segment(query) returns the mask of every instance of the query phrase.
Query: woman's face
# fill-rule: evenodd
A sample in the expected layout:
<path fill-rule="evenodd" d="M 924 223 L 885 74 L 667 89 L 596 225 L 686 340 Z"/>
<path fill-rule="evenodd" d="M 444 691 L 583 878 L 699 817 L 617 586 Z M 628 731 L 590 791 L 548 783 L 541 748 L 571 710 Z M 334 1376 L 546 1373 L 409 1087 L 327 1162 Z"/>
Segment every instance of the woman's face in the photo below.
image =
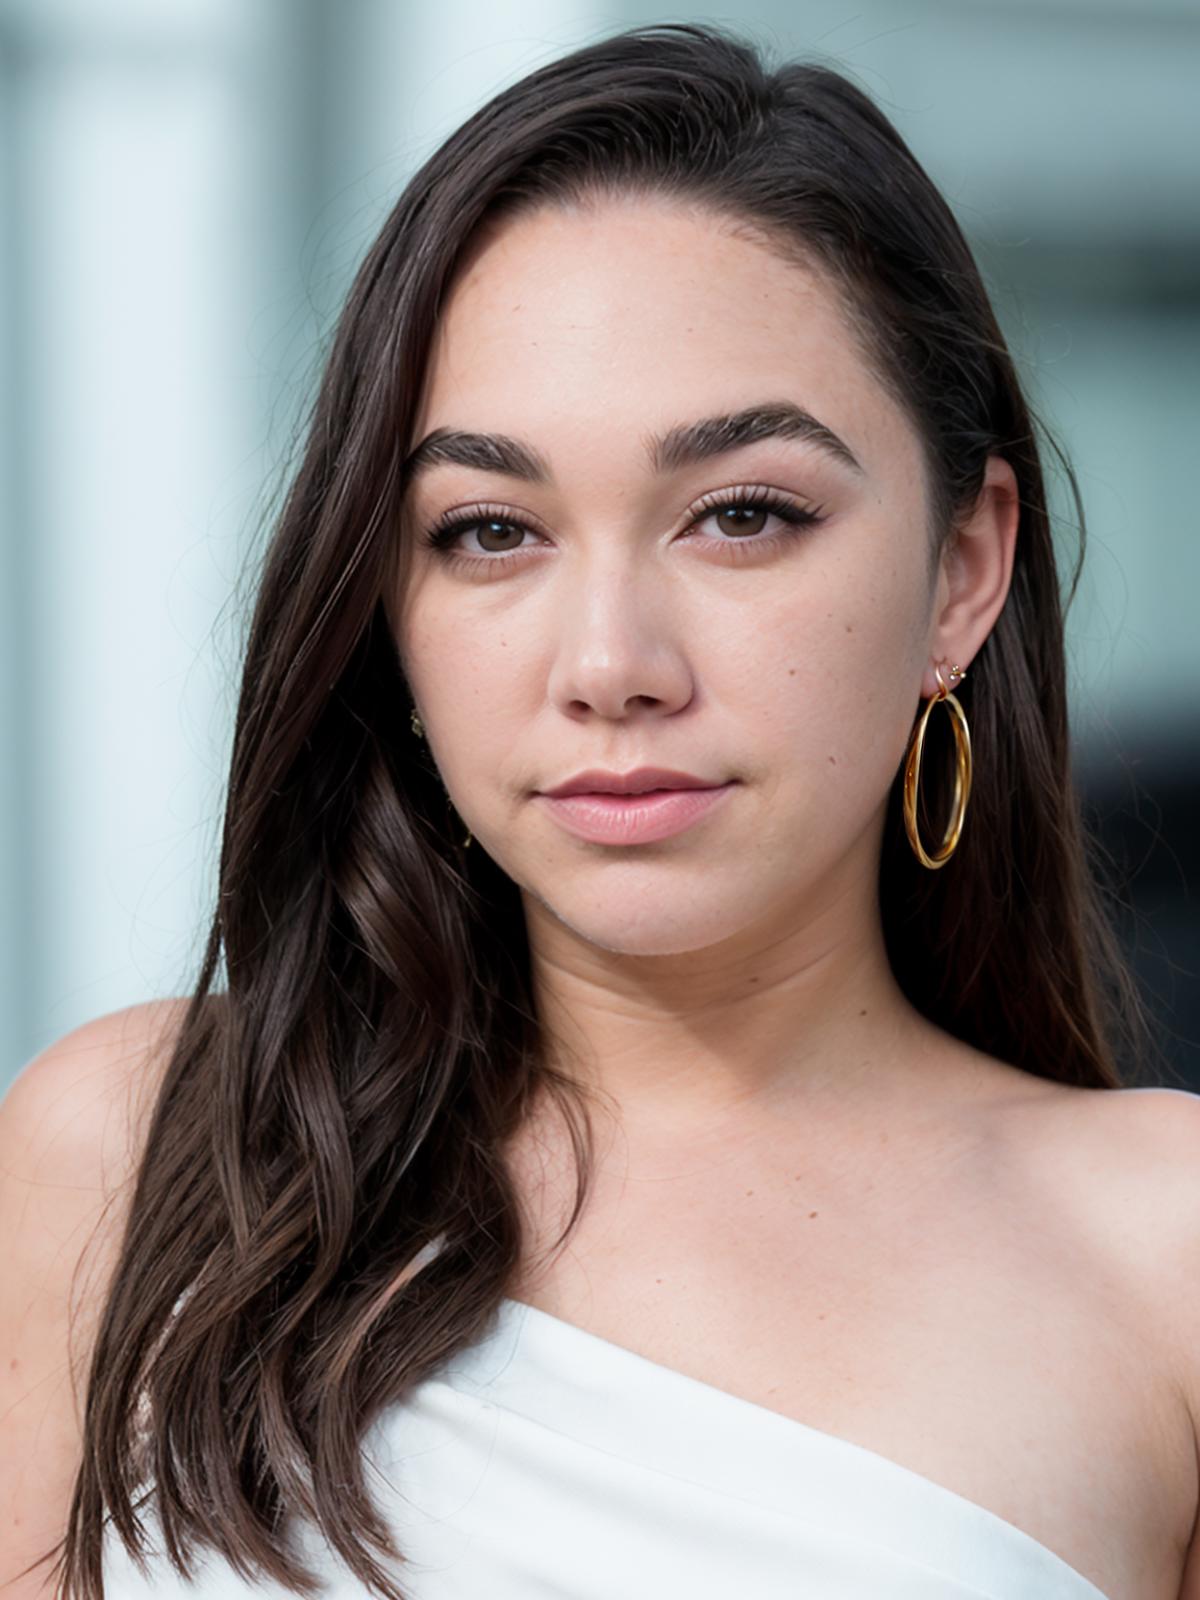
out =
<path fill-rule="evenodd" d="M 391 604 L 398 649 L 438 768 L 455 807 L 480 844 L 522 889 L 532 937 L 568 934 L 606 950 L 644 956 L 750 944 L 805 927 L 820 940 L 842 919 L 872 915 L 885 798 L 904 754 L 919 698 L 937 689 L 931 664 L 957 644 L 934 627 L 948 592 L 940 569 L 929 579 L 927 502 L 919 437 L 861 355 L 835 294 L 819 275 L 788 262 L 724 218 L 696 207 L 633 197 L 579 210 L 546 209 L 506 223 L 472 254 L 445 303 L 412 443 L 436 431 L 501 436 L 513 446 L 445 440 L 413 475 L 403 510 L 406 570 Z M 543 794 L 587 768 L 625 774 L 644 765 L 682 770 L 723 791 L 683 830 L 625 843 L 648 805 L 612 825 L 620 842 L 580 837 Z M 467 523 L 442 550 L 424 542 L 436 523 Z M 755 412 L 742 426 L 711 422 Z"/>

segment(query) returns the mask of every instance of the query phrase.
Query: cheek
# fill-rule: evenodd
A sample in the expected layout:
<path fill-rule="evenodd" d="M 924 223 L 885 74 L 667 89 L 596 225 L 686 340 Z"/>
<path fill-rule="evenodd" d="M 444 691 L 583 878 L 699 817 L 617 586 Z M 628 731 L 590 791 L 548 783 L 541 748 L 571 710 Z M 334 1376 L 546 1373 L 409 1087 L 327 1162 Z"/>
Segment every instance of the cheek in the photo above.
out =
<path fill-rule="evenodd" d="M 872 574 L 860 568 L 835 575 L 839 581 L 819 584 L 811 600 L 779 604 L 758 613 L 748 646 L 760 670 L 767 668 L 775 685 L 783 668 L 784 686 L 799 685 L 805 694 L 835 684 L 853 683 L 864 689 L 879 683 L 892 692 L 911 675 L 922 632 L 918 618 L 919 603 L 904 575 L 888 568 Z"/>
<path fill-rule="evenodd" d="M 429 738 L 445 783 L 463 794 L 484 796 L 495 788 L 506 789 L 511 781 L 527 782 L 528 734 L 544 702 L 544 677 L 540 694 L 537 662 L 531 660 L 528 644 L 511 624 L 492 626 L 458 616 L 439 619 L 428 612 L 412 635 L 416 676 L 413 688 L 437 732 L 437 742 Z"/>
<path fill-rule="evenodd" d="M 759 729 L 773 732 L 799 754 L 810 781 L 819 772 L 830 781 L 855 778 L 884 791 L 903 752 L 912 722 L 923 664 L 923 635 L 919 623 L 920 597 L 913 595 L 906 575 L 887 566 L 873 574 L 859 567 L 822 586 L 819 604 L 775 606 L 760 619 L 741 679 Z"/>
<path fill-rule="evenodd" d="M 495 676 L 496 638 L 486 621 L 474 616 L 446 584 L 438 582 L 433 570 L 411 586 L 401 614 L 400 638 L 402 655 L 407 663 L 411 687 L 432 715 L 453 715 L 455 707 L 473 699 L 477 679 Z"/>

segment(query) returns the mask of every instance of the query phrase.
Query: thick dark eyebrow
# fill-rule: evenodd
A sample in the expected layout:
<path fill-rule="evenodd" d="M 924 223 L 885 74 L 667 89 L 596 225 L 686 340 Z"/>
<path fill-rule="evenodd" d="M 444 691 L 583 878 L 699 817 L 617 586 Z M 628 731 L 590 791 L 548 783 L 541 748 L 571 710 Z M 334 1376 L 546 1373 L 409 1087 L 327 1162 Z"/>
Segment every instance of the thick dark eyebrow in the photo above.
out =
<path fill-rule="evenodd" d="M 804 439 L 861 475 L 864 469 L 842 439 L 798 404 L 778 400 L 672 427 L 665 434 L 648 436 L 643 442 L 651 468 L 657 473 L 668 472 L 761 440 L 774 437 Z M 439 428 L 431 432 L 410 453 L 401 468 L 405 484 L 436 463 L 454 463 L 539 484 L 548 484 L 554 478 L 547 462 L 529 445 L 504 435 Z"/>

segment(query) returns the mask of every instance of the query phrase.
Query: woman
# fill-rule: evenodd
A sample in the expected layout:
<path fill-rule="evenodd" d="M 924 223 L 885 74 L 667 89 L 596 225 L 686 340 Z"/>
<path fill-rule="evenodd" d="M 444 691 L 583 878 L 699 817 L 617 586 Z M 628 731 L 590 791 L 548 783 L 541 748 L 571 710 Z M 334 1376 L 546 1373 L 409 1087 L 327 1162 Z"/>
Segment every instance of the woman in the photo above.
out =
<path fill-rule="evenodd" d="M 1183 1182 L 1197 1118 L 1191 1095 L 1127 1088 L 1138 1019 L 1088 869 L 1069 771 L 1060 601 L 1035 430 L 972 257 L 946 205 L 878 109 L 822 66 L 765 67 L 751 47 L 717 28 L 669 24 L 610 37 L 536 71 L 475 114 L 415 175 L 366 258 L 340 322 L 300 465 L 261 577 L 238 712 L 215 918 L 195 995 L 177 1006 L 128 1013 L 34 1062 L 10 1098 L 8 1149 L 87 1059 L 126 1132 L 130 1176 L 98 1236 L 108 1253 L 62 1559 L 68 1596 L 186 1593 L 179 1573 L 198 1563 L 201 1596 L 301 1593 L 308 1573 L 342 1596 L 868 1595 L 1165 1599 L 1181 1591 L 1197 1498 L 1187 1297 L 1164 1298 L 1188 1242 L 1163 1224 L 1166 1183 Z"/>

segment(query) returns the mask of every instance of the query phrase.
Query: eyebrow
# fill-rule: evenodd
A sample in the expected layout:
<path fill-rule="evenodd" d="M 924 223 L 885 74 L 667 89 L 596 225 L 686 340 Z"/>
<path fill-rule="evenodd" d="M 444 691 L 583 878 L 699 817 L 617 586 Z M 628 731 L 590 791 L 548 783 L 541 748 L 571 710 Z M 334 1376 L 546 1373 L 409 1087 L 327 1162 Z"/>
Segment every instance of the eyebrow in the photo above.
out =
<path fill-rule="evenodd" d="M 841 438 L 802 407 L 790 401 L 771 401 L 673 427 L 663 434 L 645 436 L 642 442 L 652 469 L 660 475 L 767 438 L 803 439 L 818 446 L 823 452 L 862 476 L 863 469 L 854 454 Z M 530 446 L 506 435 L 440 428 L 432 431 L 407 455 L 402 468 L 404 482 L 409 483 L 420 473 L 438 463 L 452 463 L 548 485 L 554 477 L 546 460 Z"/>

